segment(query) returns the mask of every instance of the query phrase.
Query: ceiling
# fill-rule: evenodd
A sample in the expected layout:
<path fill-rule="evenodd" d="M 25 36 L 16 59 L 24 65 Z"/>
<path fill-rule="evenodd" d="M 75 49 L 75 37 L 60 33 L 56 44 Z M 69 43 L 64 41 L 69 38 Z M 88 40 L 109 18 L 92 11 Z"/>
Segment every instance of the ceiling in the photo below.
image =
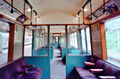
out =
<path fill-rule="evenodd" d="M 78 18 L 77 16 L 76 16 L 78 12 L 86 2 L 88 0 L 28 0 L 33 7 L 34 11 L 35 9 L 36 11 L 37 12 L 39 17 L 40 17 L 37 21 L 36 23 L 39 24 L 69 24 L 78 23 Z M 93 11 L 94 11 L 100 7 L 103 4 L 103 0 L 92 0 L 92 5 Z M 23 12 L 23 7 L 20 5 L 23 5 L 23 0 L 14 0 L 14 6 L 22 12 Z M 85 11 L 85 17 L 87 17 L 90 13 L 90 4 L 88 3 L 85 7 L 86 10 L 87 8 L 87 11 Z M 57 28 L 51 28 L 55 30 L 55 31 L 50 30 L 53 32 L 64 32 L 63 31 L 64 28 L 60 26 L 57 26 Z M 82 20 L 83 22 L 82 18 L 83 19 L 82 15 L 83 15 L 81 11 L 80 15 L 81 19 L 80 17 L 80 21 L 79 23 L 83 23 Z M 35 17 L 33 16 L 33 24 L 35 23 L 35 19 L 34 19 Z M 27 12 L 26 10 L 26 14 L 29 15 L 30 13 L 31 12 Z M 31 23 L 28 21 L 24 22 L 27 23 Z M 6 1 L 10 2 L 10 0 L 8 0 Z M 105 1 L 110 1 L 108 0 L 107 0 Z M 19 6 L 18 4 L 19 2 Z M 28 8 L 27 6 L 26 8 Z M 61 28 L 61 31 L 60 30 Z"/>
<path fill-rule="evenodd" d="M 33 7 L 37 12 L 39 14 L 40 18 L 39 22 L 41 23 L 50 24 L 56 24 L 71 23 L 75 23 L 74 19 L 76 18 L 75 16 L 77 13 L 87 0 L 29 0 L 29 1 Z"/>
<path fill-rule="evenodd" d="M 39 14 L 40 18 L 37 22 L 37 23 L 46 24 L 67 24 L 78 23 L 76 17 L 77 19 L 76 15 L 77 13 L 87 0 L 38 0 L 40 1 L 36 0 L 29 0 L 29 1 L 33 7 L 37 12 Z M 65 27 L 63 26 L 57 26 L 57 27 L 55 26 L 51 26 L 50 28 L 50 32 L 53 33 L 62 33 L 60 32 L 64 33 L 65 31 Z"/>

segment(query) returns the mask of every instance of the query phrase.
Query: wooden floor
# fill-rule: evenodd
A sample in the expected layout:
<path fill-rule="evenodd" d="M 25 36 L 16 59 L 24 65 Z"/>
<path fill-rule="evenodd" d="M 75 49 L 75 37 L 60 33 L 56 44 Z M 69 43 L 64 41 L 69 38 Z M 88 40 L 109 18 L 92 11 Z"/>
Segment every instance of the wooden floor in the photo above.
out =
<path fill-rule="evenodd" d="M 57 49 L 55 49 L 54 52 L 54 57 L 52 61 L 51 62 L 51 79 L 66 79 L 66 67 L 62 62 L 62 58 L 57 56 L 60 56 L 60 51 Z"/>

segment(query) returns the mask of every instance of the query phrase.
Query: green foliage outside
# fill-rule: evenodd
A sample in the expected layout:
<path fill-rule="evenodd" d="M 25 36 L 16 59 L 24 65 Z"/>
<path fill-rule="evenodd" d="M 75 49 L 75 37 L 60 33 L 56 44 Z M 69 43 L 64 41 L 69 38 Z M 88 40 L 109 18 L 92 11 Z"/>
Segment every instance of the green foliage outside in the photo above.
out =
<path fill-rule="evenodd" d="M 120 17 L 113 19 L 105 23 L 106 33 L 106 40 L 107 46 L 107 50 L 118 52 L 120 51 L 120 18 L 118 18 Z"/>

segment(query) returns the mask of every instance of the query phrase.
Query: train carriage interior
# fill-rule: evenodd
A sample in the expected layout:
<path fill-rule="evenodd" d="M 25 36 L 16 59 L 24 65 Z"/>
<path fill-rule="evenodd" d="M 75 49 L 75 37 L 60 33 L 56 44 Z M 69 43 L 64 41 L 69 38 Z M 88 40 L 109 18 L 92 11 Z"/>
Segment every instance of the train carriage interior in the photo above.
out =
<path fill-rule="evenodd" d="M 0 79 L 120 79 L 120 0 L 0 0 Z"/>

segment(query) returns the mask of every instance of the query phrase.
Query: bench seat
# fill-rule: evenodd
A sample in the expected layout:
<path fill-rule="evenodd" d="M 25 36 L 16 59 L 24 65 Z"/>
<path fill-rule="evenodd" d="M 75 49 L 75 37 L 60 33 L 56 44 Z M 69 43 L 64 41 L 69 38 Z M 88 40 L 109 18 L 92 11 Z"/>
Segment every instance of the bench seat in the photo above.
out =
<path fill-rule="evenodd" d="M 78 72 L 75 74 L 79 75 L 79 78 L 76 79 L 98 79 L 95 75 L 88 70 L 87 70 L 82 67 L 75 67 L 75 71 Z"/>
<path fill-rule="evenodd" d="M 118 67 L 106 61 L 102 60 L 101 59 L 92 57 L 92 61 L 88 61 L 91 62 L 95 63 L 95 65 L 94 66 L 84 67 L 76 67 L 74 68 L 75 72 L 75 75 L 77 79 L 99 79 L 99 76 L 114 76 L 117 78 L 115 79 L 120 79 L 120 67 Z M 100 69 L 104 70 L 100 72 L 94 72 L 96 73 L 91 72 L 90 69 Z"/>
<path fill-rule="evenodd" d="M 34 68 L 33 65 L 28 65 L 23 57 L 10 63 L 0 68 L 0 79 L 40 79 L 42 74 L 42 68 Z"/>

